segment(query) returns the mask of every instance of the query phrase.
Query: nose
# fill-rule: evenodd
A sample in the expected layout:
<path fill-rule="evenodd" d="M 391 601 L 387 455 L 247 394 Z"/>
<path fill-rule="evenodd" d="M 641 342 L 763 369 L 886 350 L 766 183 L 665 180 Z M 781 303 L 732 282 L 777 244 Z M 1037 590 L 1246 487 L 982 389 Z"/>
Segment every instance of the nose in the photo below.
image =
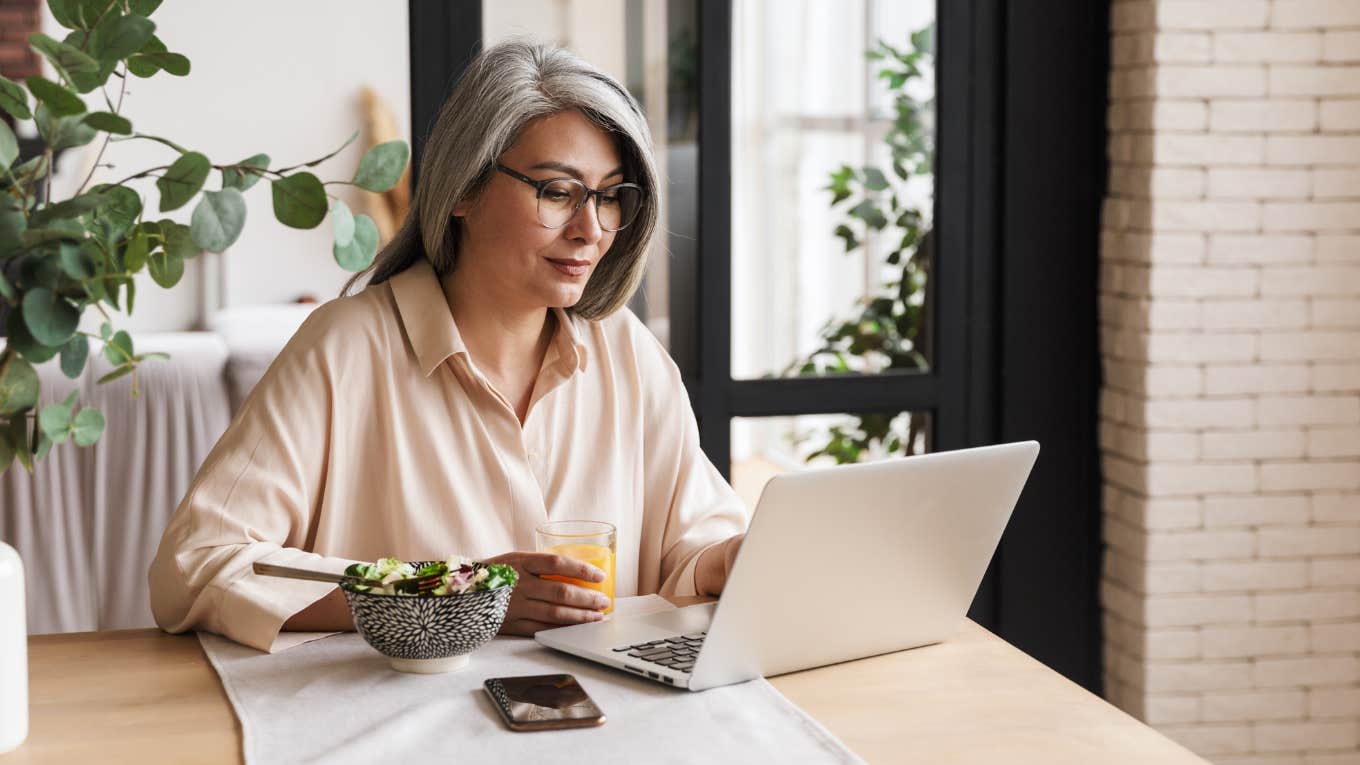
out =
<path fill-rule="evenodd" d="M 576 214 L 568 224 L 566 234 L 570 238 L 583 244 L 590 245 L 596 244 L 603 237 L 604 231 L 599 223 L 598 210 L 595 199 L 593 197 L 586 200 Z"/>

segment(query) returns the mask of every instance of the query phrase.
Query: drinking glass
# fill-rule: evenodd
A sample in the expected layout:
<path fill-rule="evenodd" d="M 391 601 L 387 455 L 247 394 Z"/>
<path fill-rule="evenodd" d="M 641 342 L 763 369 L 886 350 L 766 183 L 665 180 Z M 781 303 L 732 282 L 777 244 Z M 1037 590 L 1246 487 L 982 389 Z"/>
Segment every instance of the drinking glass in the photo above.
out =
<path fill-rule="evenodd" d="M 602 612 L 609 615 L 614 610 L 616 546 L 616 529 L 611 523 L 597 521 L 554 521 L 539 525 L 536 530 L 536 551 L 553 553 L 591 564 L 605 572 L 605 579 L 601 582 L 590 582 L 564 576 L 546 575 L 541 578 L 570 583 L 602 592 L 609 600 L 609 606 Z"/>

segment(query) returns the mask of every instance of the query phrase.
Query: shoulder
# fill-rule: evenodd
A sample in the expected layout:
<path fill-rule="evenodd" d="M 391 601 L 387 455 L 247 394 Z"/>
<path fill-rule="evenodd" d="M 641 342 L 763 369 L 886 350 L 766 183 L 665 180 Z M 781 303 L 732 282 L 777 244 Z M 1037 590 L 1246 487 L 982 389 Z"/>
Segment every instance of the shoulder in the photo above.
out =
<path fill-rule="evenodd" d="M 678 371 L 666 348 L 656 336 L 632 311 L 625 307 L 602 319 L 588 320 L 573 316 L 578 335 L 587 346 L 589 352 L 602 363 L 614 365 L 621 364 L 635 367 L 649 376 L 659 373 L 678 375 Z"/>
<path fill-rule="evenodd" d="M 359 358 L 373 359 L 371 354 L 391 347 L 393 336 L 400 340 L 400 328 L 390 288 L 385 284 L 370 286 L 359 293 L 334 299 L 321 305 L 309 315 L 289 342 L 282 355 L 307 358 L 313 362 L 340 363 Z"/>

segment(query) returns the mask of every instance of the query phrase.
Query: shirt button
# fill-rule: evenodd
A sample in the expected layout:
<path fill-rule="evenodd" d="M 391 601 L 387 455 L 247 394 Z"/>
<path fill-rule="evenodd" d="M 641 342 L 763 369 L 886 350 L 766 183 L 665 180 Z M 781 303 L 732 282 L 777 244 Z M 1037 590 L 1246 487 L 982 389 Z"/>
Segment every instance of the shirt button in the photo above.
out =
<path fill-rule="evenodd" d="M 530 462 L 536 462 L 538 459 L 538 453 L 530 451 L 527 456 Z"/>

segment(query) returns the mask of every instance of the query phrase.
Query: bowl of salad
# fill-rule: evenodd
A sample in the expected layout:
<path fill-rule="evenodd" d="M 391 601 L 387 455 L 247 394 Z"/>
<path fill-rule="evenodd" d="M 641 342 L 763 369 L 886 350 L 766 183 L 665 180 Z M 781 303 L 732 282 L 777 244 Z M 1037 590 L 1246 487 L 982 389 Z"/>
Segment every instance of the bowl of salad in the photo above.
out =
<path fill-rule="evenodd" d="M 372 585 L 347 583 L 341 585 L 360 635 L 399 671 L 428 674 L 447 672 L 466 667 L 471 652 L 494 637 L 502 624 L 518 574 L 512 567 L 501 564 L 484 564 L 455 555 L 444 561 L 406 561 L 387 557 L 372 563 L 354 563 L 344 573 L 376 582 Z"/>

